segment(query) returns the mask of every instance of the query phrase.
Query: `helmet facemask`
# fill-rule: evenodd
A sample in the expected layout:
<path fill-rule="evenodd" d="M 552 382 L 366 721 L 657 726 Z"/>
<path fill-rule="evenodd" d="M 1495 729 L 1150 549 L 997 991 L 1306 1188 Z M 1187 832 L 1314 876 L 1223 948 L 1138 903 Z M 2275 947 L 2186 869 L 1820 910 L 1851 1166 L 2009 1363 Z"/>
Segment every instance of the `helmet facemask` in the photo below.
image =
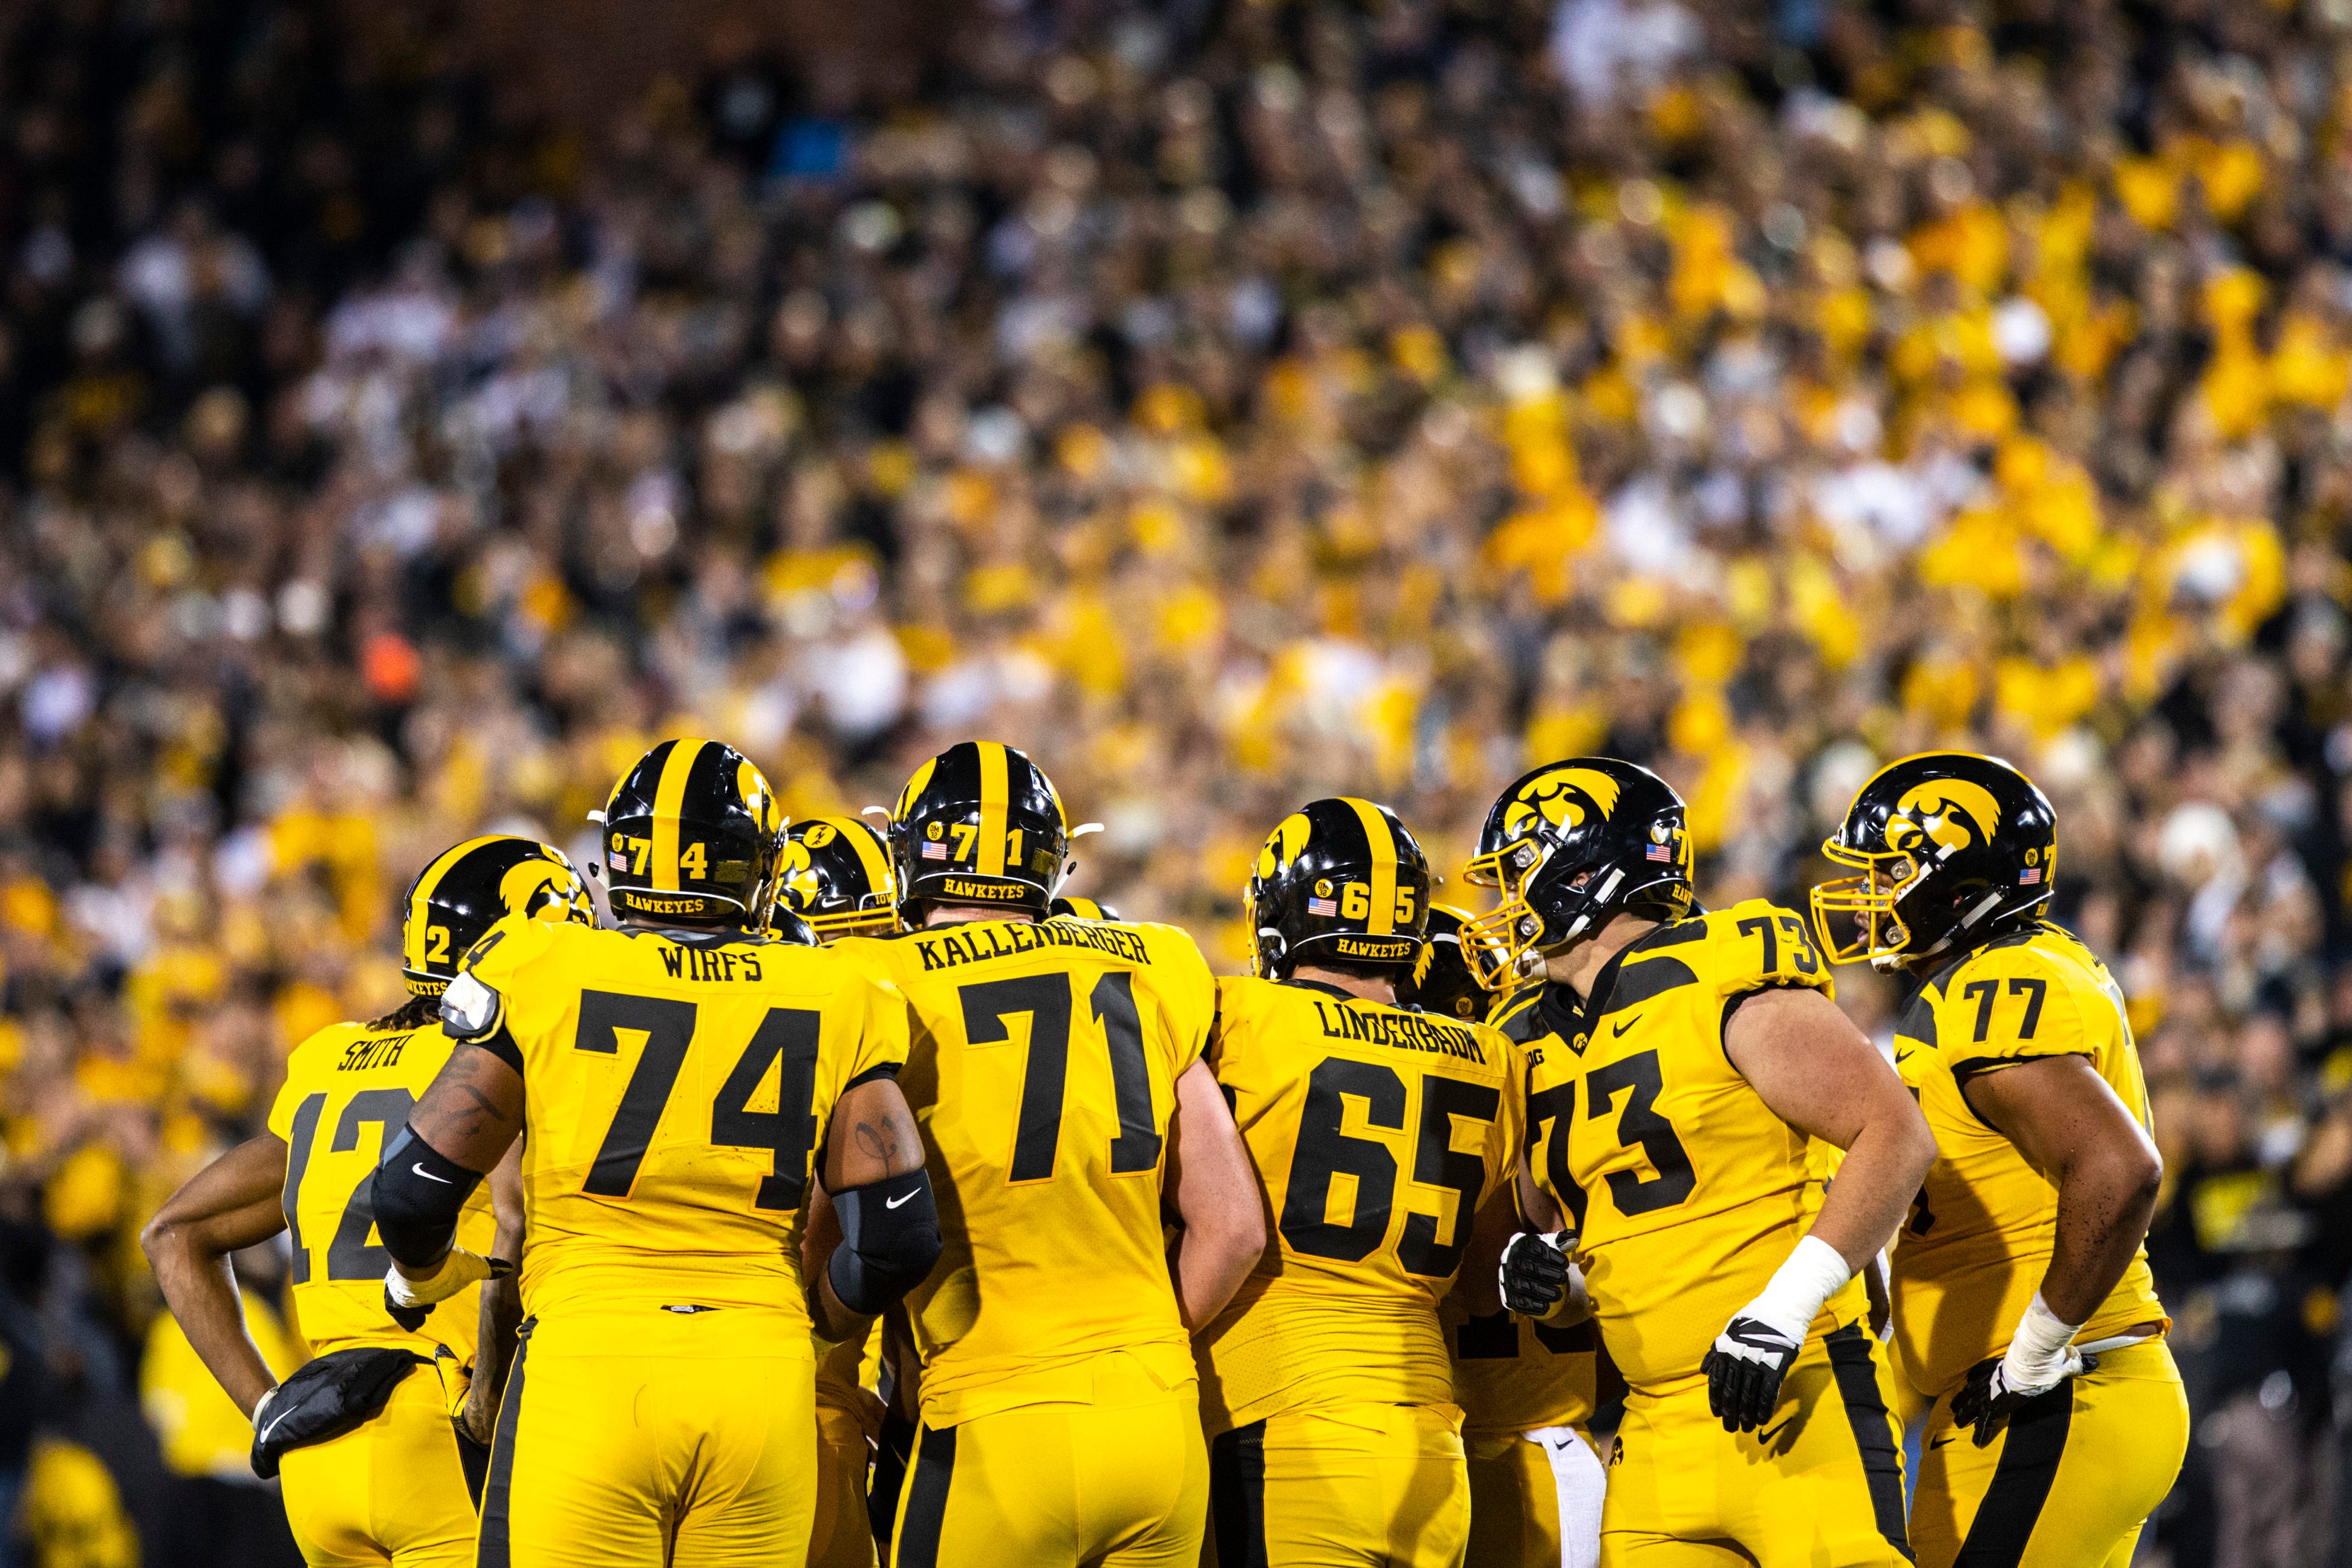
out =
<path fill-rule="evenodd" d="M 1912 936 L 1896 906 L 1926 882 L 1928 870 L 1911 852 L 1897 851 L 1860 851 L 1843 847 L 1832 839 L 1822 845 L 1824 856 L 1835 863 L 1858 869 L 1859 874 L 1822 883 L 1811 889 L 1811 904 L 1816 940 L 1832 965 L 1866 961 L 1884 973 L 1902 967 Z M 1841 941 L 1833 918 L 1847 917 L 1847 939 Z"/>
<path fill-rule="evenodd" d="M 1502 896 L 1496 907 L 1466 922 L 1460 934 L 1463 958 L 1481 988 L 1492 993 L 1511 990 L 1541 972 L 1544 921 L 1527 899 L 1527 888 L 1549 858 L 1550 849 L 1529 837 L 1467 862 L 1464 879 L 1472 884 L 1497 889 Z"/>

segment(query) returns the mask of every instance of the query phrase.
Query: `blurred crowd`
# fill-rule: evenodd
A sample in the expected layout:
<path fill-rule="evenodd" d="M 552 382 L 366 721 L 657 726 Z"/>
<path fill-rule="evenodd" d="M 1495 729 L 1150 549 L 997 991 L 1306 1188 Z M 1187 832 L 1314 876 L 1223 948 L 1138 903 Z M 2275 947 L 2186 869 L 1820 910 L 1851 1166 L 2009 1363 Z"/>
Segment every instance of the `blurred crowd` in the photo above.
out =
<path fill-rule="evenodd" d="M 397 1000 L 396 895 L 428 855 L 469 831 L 524 831 L 593 854 L 583 817 L 653 738 L 713 734 L 752 755 L 801 815 L 887 802 L 916 758 L 975 734 L 1029 748 L 1097 835 L 1072 888 L 1193 929 L 1223 968 L 1246 964 L 1239 892 L 1262 834 L 1298 800 L 1343 789 L 1391 802 L 1452 883 L 1495 791 L 1533 760 L 1600 750 L 1654 766 L 1689 799 L 1706 897 L 1803 897 L 1822 837 L 1878 760 L 1945 745 L 2007 755 L 2057 802 L 2064 855 L 2055 909 L 2116 968 L 2144 1051 L 2168 1176 L 2152 1249 L 2199 1421 L 2189 1468 L 2144 1550 L 2182 1568 L 2350 1562 L 2352 1344 L 2339 1326 L 2352 1248 L 2352 15 L 2347 0 L 1013 0 L 939 8 L 941 35 L 879 69 L 714 45 L 707 68 L 570 124 L 462 54 L 451 1 L 63 0 L 7 7 L 0 73 L 0 1502 L 28 1563 L 166 1563 L 198 1516 L 236 1526 L 244 1437 L 157 1309 L 135 1231 L 178 1181 L 260 1124 L 294 1042 Z M 1852 969 L 1840 998 L 1884 1037 L 1899 994 Z"/>

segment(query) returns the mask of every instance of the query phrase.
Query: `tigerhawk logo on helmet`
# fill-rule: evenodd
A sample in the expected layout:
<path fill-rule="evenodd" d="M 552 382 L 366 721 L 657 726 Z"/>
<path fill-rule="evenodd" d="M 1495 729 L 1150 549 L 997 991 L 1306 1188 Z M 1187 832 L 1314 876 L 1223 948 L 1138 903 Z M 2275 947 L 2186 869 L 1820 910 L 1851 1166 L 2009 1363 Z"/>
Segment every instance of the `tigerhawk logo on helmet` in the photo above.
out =
<path fill-rule="evenodd" d="M 1465 880 L 1500 892 L 1497 907 L 1459 927 L 1459 954 L 1478 985 L 1490 992 L 1509 989 L 1540 971 L 1544 958 L 1595 936 L 1621 912 L 1671 924 L 1691 912 L 1692 854 L 1682 799 L 1664 781 L 1645 768 L 1615 758 L 1586 757 L 1549 764 L 1522 777 L 1495 802 L 1481 833 L 1477 852 L 1464 870 Z"/>
<path fill-rule="evenodd" d="M 1884 970 L 1941 953 L 1964 937 L 2036 916 L 2052 894 L 2055 865 L 2054 813 L 2048 800 L 2025 775 L 2001 759 L 1968 752 L 1931 752 L 1892 762 L 1862 786 L 1839 829 L 1822 845 L 1824 857 L 1860 874 L 1822 883 L 1811 891 L 1815 936 L 1833 964 L 1866 960 Z"/>

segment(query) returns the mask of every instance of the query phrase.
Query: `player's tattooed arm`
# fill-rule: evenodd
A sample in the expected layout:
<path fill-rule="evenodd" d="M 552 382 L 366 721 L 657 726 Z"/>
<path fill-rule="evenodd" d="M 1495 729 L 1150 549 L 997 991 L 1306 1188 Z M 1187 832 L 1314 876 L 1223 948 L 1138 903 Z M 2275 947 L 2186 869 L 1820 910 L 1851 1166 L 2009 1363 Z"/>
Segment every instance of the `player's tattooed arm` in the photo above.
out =
<path fill-rule="evenodd" d="M 524 1113 L 524 1088 L 521 1077 L 509 1063 L 481 1046 L 460 1042 L 412 1111 L 408 1124 L 416 1135 L 442 1155 L 470 1171 L 489 1172 L 499 1164 L 521 1131 Z"/>
<path fill-rule="evenodd" d="M 289 1146 L 275 1134 L 264 1133 L 222 1155 L 180 1187 L 144 1228 L 140 1238 L 167 1304 L 207 1368 L 247 1416 L 278 1382 L 247 1330 L 229 1254 L 275 1237 L 286 1228 L 281 1197 L 288 1171 Z"/>
<path fill-rule="evenodd" d="M 1184 1226 L 1172 1257 L 1179 1306 L 1187 1330 L 1196 1334 L 1221 1312 L 1263 1255 L 1266 1245 L 1268 1201 L 1221 1089 L 1205 1061 L 1196 1061 L 1178 1077 L 1171 1133 L 1167 1180 Z"/>
<path fill-rule="evenodd" d="M 837 1192 L 921 1168 L 924 1158 L 920 1138 L 911 1113 L 894 1080 L 878 1077 L 848 1091 L 835 1107 L 827 1140 L 823 1184 L 828 1191 Z"/>
<path fill-rule="evenodd" d="M 884 1076 L 858 1084 L 841 1097 L 831 1120 L 822 1161 L 822 1191 L 814 1197 L 803 1262 L 812 1318 L 824 1337 L 838 1341 L 863 1335 L 877 1310 L 896 1301 L 926 1275 L 941 1248 L 936 1213 L 915 1120 L 895 1082 Z"/>
<path fill-rule="evenodd" d="M 487 1279 L 481 1290 L 476 1364 L 462 1416 L 467 1436 L 487 1447 L 493 1437 L 496 1416 L 517 1343 L 521 1316 L 519 1275 L 508 1274 Z M 524 1143 L 518 1138 L 489 1176 L 496 1228 L 492 1256 L 519 1262 L 525 1239 L 525 1218 L 521 1163 Z"/>

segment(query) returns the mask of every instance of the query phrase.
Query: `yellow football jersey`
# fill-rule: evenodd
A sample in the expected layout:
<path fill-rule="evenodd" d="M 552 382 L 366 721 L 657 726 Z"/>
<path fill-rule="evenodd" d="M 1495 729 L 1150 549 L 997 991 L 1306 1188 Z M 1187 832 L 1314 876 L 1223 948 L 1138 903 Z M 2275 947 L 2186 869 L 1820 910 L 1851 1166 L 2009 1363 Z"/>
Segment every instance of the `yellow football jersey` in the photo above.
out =
<path fill-rule="evenodd" d="M 748 937 L 594 929 L 513 916 L 498 924 L 467 956 L 463 970 L 504 998 L 499 1030 L 520 1059 L 526 1096 L 524 1183 L 528 1235 L 521 1277 L 524 1310 L 534 1315 L 675 1307 L 774 1309 L 790 1315 L 806 1346 L 808 1321 L 798 1253 L 806 1186 L 838 1099 L 860 1081 L 897 1071 L 907 1052 L 906 1007 L 888 988 L 827 950 Z"/>
<path fill-rule="evenodd" d="M 383 1145 L 398 1133 L 453 1048 L 436 1021 L 412 1029 L 375 1030 L 352 1022 L 334 1024 L 310 1036 L 289 1056 L 286 1079 L 267 1124 L 289 1149 L 282 1202 L 291 1249 L 292 1317 L 318 1354 L 363 1345 L 407 1348 L 431 1358 L 436 1345 L 447 1347 L 464 1364 L 473 1359 L 478 1327 L 478 1286 L 436 1306 L 416 1333 L 403 1331 L 385 1312 L 383 1281 L 391 1262 L 373 1227 L 373 1180 Z M 487 1182 L 471 1194 L 459 1218 L 456 1245 L 481 1255 L 490 1252 L 496 1229 Z"/>
<path fill-rule="evenodd" d="M 2039 1286 L 2053 1252 L 2057 1189 L 2028 1163 L 2014 1145 L 1976 1115 L 1962 1093 L 1970 1079 L 2027 1061 L 2066 1054 L 2084 1057 L 2144 1126 L 2151 1124 L 2147 1092 L 2122 995 L 2103 964 L 2072 933 L 2046 922 L 1969 953 L 1932 977 L 1906 1007 L 1896 1026 L 1896 1069 L 1917 1098 L 1938 1145 L 1938 1156 L 1898 1238 L 1893 1258 L 1895 1343 L 1906 1375 L 1923 1394 L 1940 1395 L 1958 1385 L 1972 1364 L 2000 1352 Z M 2166 1322 L 2143 1248 L 2079 1337 L 2090 1342 L 2142 1323 Z"/>
<path fill-rule="evenodd" d="M 1453 1287 L 1478 1204 L 1513 1177 L 1520 1147 L 1522 1092 L 1509 1044 L 1488 1028 L 1370 1001 L 1316 981 L 1237 978 L 1218 982 L 1218 1019 L 1208 1054 L 1269 1199 L 1269 1243 L 1259 1263 L 1200 1343 L 1203 1422 L 1212 1436 L 1279 1412 L 1340 1405 L 1453 1405 L 1452 1375 L 1436 1306 Z"/>
<path fill-rule="evenodd" d="M 1705 1354 L 1732 1315 L 1759 1293 L 1806 1229 L 1820 1190 L 1804 1136 L 1773 1113 L 1731 1063 L 1722 1042 L 1727 1015 L 1739 998 L 1772 987 L 1832 989 L 1830 976 L 1798 915 L 1757 899 L 1657 928 L 1603 967 L 1584 1006 L 1560 986 L 1544 986 L 1499 1015 L 1503 1029 L 1530 1047 L 1529 1157 L 1538 1180 L 1574 1225 L 1602 1343 L 1634 1393 L 1659 1396 L 1696 1381 Z M 1859 1278 L 1834 1294 L 1813 1326 L 1816 1335 L 1864 1316 L 1867 1300 Z"/>
<path fill-rule="evenodd" d="M 1214 1009 L 1214 979 L 1191 936 L 1172 926 L 1056 918 L 1044 922 L 989 921 L 940 926 L 893 937 L 841 939 L 831 950 L 889 976 L 910 1005 L 913 1038 L 900 1083 L 922 1129 L 946 1246 L 941 1259 L 905 1303 L 924 1367 L 920 1393 L 925 1426 L 935 1428 L 1018 1406 L 1091 1396 L 1095 1358 L 1108 1351 L 1134 1352 L 1171 1386 L 1194 1375 L 1163 1248 L 1160 1205 L 1175 1080 L 1203 1051 Z"/>

